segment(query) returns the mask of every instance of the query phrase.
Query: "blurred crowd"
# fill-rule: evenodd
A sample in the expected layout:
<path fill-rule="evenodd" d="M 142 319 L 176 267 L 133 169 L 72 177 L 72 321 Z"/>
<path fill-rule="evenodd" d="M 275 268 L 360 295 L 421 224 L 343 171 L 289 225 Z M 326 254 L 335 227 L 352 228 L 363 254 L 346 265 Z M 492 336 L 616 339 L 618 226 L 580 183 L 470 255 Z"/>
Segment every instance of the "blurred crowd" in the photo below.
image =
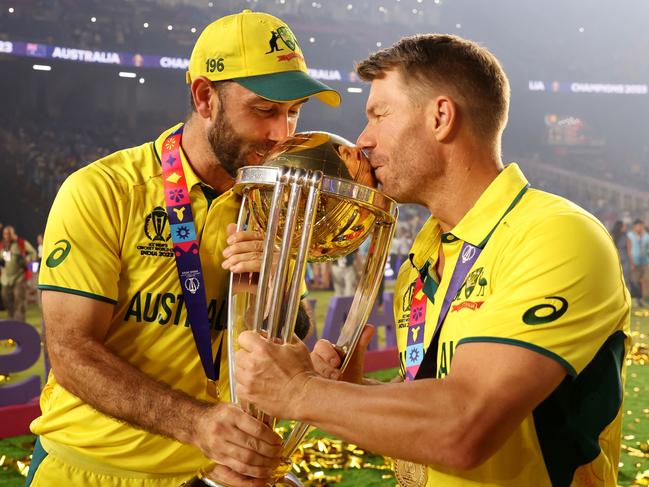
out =
<path fill-rule="evenodd" d="M 46 123 L 37 118 L 20 120 L 15 117 L 10 121 L 6 119 L 10 114 L 0 115 L 0 178 L 11 186 L 12 191 L 0 193 L 0 204 L 6 208 L 11 207 L 14 221 L 21 231 L 30 231 L 35 235 L 43 225 L 52 202 L 61 184 L 70 173 L 116 150 L 145 142 L 147 138 L 136 134 L 117 125 L 98 121 L 90 125 L 60 123 L 56 125 Z M 39 226 L 35 226 L 26 222 L 38 222 Z"/>
<path fill-rule="evenodd" d="M 71 172 L 120 148 L 131 146 L 145 141 L 146 137 L 106 122 L 80 128 L 78 124 L 69 127 L 62 125 L 53 126 L 33 121 L 17 123 L 0 123 L 0 177 L 21 190 L 12 192 L 13 201 L 8 203 L 15 209 L 13 222 L 18 229 L 25 228 L 24 223 L 35 218 L 44 223 L 46 215 L 60 185 Z M 644 167 L 648 163 L 606 163 L 585 167 L 586 162 L 574 156 L 560 160 L 550 158 L 541 162 L 536 154 L 522 161 L 522 165 L 534 187 L 561 195 L 584 207 L 602 221 L 609 230 L 619 232 L 618 225 L 624 225 L 623 235 L 628 236 L 633 219 L 645 218 L 646 212 L 624 206 L 619 198 L 608 197 L 594 186 L 574 182 L 560 174 L 554 175 L 547 172 L 538 174 L 534 171 L 540 167 L 559 167 L 578 178 L 585 174 L 600 181 L 626 185 L 634 181 L 638 188 L 649 187 L 649 181 L 643 186 L 641 178 L 632 176 L 638 171 L 637 166 Z M 333 290 L 338 296 L 352 293 L 361 270 L 362 258 L 367 251 L 366 245 L 353 255 L 332 264 L 315 264 L 309 267 L 307 277 L 310 289 Z M 406 259 L 414 237 L 427 218 L 427 211 L 415 205 L 401 205 L 400 216 L 385 271 L 386 280 L 393 279 Z M 632 280 L 634 274 L 629 266 L 627 281 L 639 283 L 645 278 Z M 634 290 L 634 295 L 641 295 L 642 285 L 636 284 Z M 630 262 L 626 250 L 622 258 Z M 609 175 L 599 174 L 597 167 Z M 26 241 L 35 240 L 31 235 Z"/>
<path fill-rule="evenodd" d="M 377 24 L 385 28 L 387 19 L 394 28 L 430 25 L 434 8 L 430 8 L 427 16 L 408 8 L 400 8 L 399 4 L 380 6 L 373 0 L 356 0 L 348 2 L 316 2 L 309 0 L 209 0 L 199 3 L 182 2 L 182 8 L 175 2 L 152 0 L 114 0 L 107 2 L 92 0 L 81 2 L 70 0 L 22 0 L 14 3 L 12 12 L 0 8 L 0 40 L 26 41 L 84 49 L 187 57 L 200 31 L 210 20 L 248 8 L 255 10 L 269 10 L 291 24 L 299 34 L 317 35 L 320 47 L 353 49 L 360 45 L 367 46 L 366 42 L 359 42 L 368 36 L 375 37 Z M 330 58 L 324 50 L 307 53 L 312 65 L 329 62 Z M 361 49 L 358 56 L 363 56 L 366 49 Z M 303 40 L 303 49 L 309 45 Z"/>
<path fill-rule="evenodd" d="M 604 181 L 643 191 L 649 189 L 649 145 L 645 145 L 642 149 L 640 154 L 634 154 L 624 151 L 602 148 L 585 153 L 571 152 L 565 148 L 556 148 L 544 156 L 535 154 L 529 159 L 533 162 L 541 162 Z"/>

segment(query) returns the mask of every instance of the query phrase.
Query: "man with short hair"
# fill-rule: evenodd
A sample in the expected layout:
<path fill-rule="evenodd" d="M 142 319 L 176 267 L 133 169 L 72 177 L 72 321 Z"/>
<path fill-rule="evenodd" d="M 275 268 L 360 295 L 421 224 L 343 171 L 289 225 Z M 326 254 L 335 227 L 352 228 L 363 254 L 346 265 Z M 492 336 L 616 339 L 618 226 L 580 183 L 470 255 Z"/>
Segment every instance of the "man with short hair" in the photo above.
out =
<path fill-rule="evenodd" d="M 2 267 L 0 282 L 2 289 L 2 300 L 7 310 L 7 315 L 9 319 L 25 322 L 26 317 L 27 299 L 27 281 L 31 271 L 28 266 L 37 258 L 37 253 L 30 243 L 17 235 L 13 226 L 9 225 L 2 229 L 2 253 L 1 257 Z"/>
<path fill-rule="evenodd" d="M 505 167 L 501 160 L 501 136 L 507 121 L 510 85 L 497 59 L 487 49 L 455 36 L 430 34 L 406 38 L 362 61 L 356 68 L 361 78 L 372 83 L 366 109 L 368 122 L 357 142 L 366 152 L 385 193 L 400 202 L 424 204 L 433 214 L 416 237 L 408 260 L 402 266 L 395 286 L 394 306 L 402 383 L 372 385 L 362 378 L 362 346 L 357 352 L 343 378 L 351 382 L 338 382 L 340 358 L 333 346 L 320 340 L 312 360 L 302 343 L 274 344 L 250 332 L 241 333 L 236 360 L 237 396 L 270 414 L 307 422 L 364 448 L 394 457 L 397 480 L 407 486 L 443 486 L 556 487 L 615 486 L 620 449 L 624 356 L 629 347 L 629 299 L 615 247 L 603 226 L 590 213 L 559 197 L 531 188 L 516 163 Z"/>
<path fill-rule="evenodd" d="M 279 462 L 280 438 L 272 429 L 230 404 L 225 337 L 226 305 L 229 272 L 246 273 L 246 260 L 226 264 L 222 253 L 228 239 L 247 239 L 246 231 L 232 235 L 241 199 L 231 190 L 238 167 L 257 164 L 278 141 L 294 133 L 302 106 L 312 95 L 333 106 L 339 104 L 339 94 L 309 76 L 300 48 L 288 25 L 271 15 L 247 11 L 221 18 L 204 28 L 192 52 L 187 75 L 193 108 L 186 122 L 168 129 L 153 142 L 114 153 L 72 174 L 64 183 L 51 210 L 44 239 L 44 259 L 39 278 L 52 372 L 41 396 L 42 415 L 31 424 L 32 431 L 39 436 L 26 485 L 37 486 L 72 485 L 95 486 L 177 486 L 200 471 L 229 485 L 264 486 Z M 279 31 L 283 51 L 291 50 L 291 56 L 266 53 L 269 40 Z"/>

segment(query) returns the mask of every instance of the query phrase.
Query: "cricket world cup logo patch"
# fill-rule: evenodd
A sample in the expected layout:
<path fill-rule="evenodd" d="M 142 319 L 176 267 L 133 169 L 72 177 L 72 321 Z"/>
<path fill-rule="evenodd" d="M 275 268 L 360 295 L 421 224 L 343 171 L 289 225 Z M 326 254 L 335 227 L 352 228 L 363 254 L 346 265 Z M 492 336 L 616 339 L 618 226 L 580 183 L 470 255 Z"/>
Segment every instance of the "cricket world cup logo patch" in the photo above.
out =
<path fill-rule="evenodd" d="M 154 241 L 167 242 L 171 237 L 170 233 L 167 233 L 168 229 L 168 216 L 166 210 L 158 205 L 150 214 L 148 214 L 145 220 L 144 229 L 145 234 L 149 240 Z"/>

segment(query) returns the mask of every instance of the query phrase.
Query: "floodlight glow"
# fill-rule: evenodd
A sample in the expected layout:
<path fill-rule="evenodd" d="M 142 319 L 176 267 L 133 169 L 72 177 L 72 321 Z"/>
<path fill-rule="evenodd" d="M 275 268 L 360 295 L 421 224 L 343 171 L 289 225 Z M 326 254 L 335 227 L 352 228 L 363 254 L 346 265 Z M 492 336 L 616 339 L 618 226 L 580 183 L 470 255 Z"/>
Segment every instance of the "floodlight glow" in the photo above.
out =
<path fill-rule="evenodd" d="M 34 70 L 41 71 L 51 71 L 52 69 L 52 67 L 48 65 L 44 65 L 34 64 L 33 67 Z"/>
<path fill-rule="evenodd" d="M 363 91 L 363 89 L 358 87 L 348 87 L 347 90 L 347 92 L 352 93 L 362 93 Z"/>
<path fill-rule="evenodd" d="M 14 8 L 13 7 L 10 7 L 9 6 L 8 11 L 10 14 L 15 12 Z"/>
<path fill-rule="evenodd" d="M 122 71 L 120 72 L 119 73 L 119 77 L 128 78 L 136 78 L 137 76 L 137 74 L 133 72 L 128 72 Z"/>
<path fill-rule="evenodd" d="M 148 22 L 144 22 L 143 25 L 144 28 L 148 28 L 149 27 L 149 23 Z"/>
<path fill-rule="evenodd" d="M 94 17 L 91 17 L 90 21 L 93 23 L 95 23 L 97 21 L 96 17 L 92 16 Z"/>
<path fill-rule="evenodd" d="M 140 84 L 144 84 L 145 82 L 145 78 L 141 77 L 142 78 L 138 78 L 140 79 L 138 80 Z"/>
<path fill-rule="evenodd" d="M 171 31 L 172 29 L 173 31 L 173 27 L 172 25 L 168 25 L 167 28 L 167 30 Z"/>

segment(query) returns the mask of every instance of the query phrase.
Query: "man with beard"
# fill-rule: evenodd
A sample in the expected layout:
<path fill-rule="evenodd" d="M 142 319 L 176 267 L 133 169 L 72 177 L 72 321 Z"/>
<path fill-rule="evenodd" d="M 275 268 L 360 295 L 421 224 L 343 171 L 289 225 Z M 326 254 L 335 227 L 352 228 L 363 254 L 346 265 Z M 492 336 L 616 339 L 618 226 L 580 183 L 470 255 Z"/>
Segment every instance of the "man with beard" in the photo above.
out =
<path fill-rule="evenodd" d="M 278 345 L 249 332 L 241 333 L 236 360 L 237 396 L 269 414 L 308 422 L 361 447 L 395 457 L 395 477 L 403 486 L 615 487 L 619 459 L 625 353 L 630 347 L 629 299 L 614 243 L 599 220 L 566 199 L 531 188 L 517 164 L 504 165 L 501 159 L 501 136 L 506 124 L 509 102 L 509 82 L 497 59 L 487 50 L 460 37 L 430 34 L 406 38 L 357 65 L 359 77 L 372 83 L 366 109 L 368 122 L 357 143 L 366 152 L 385 193 L 400 202 L 425 205 L 432 215 L 417 236 L 395 284 L 394 307 L 402 383 L 370 385 L 362 377 L 360 352 L 343 378 L 355 383 L 333 381 L 340 358 L 332 346 L 320 341 L 311 357 L 300 342 Z"/>
<path fill-rule="evenodd" d="M 192 111 L 187 121 L 162 133 L 155 142 L 116 152 L 72 174 L 63 185 L 52 208 L 46 228 L 40 285 L 52 372 L 41 396 L 42 415 L 31 424 L 38 437 L 27 485 L 142 486 L 176 486 L 200 471 L 229 485 L 265 485 L 278 460 L 280 439 L 272 430 L 229 403 L 227 361 L 224 341 L 228 272 L 221 256 L 239 208 L 239 199 L 231 190 L 238 167 L 259 163 L 276 142 L 294 133 L 302 104 L 312 95 L 333 106 L 340 102 L 339 94 L 309 76 L 298 43 L 284 22 L 268 14 L 246 11 L 216 20 L 200 34 L 191 56 L 186 80 L 190 84 Z M 294 55 L 287 57 L 265 52 L 272 34 L 279 31 Z"/>

